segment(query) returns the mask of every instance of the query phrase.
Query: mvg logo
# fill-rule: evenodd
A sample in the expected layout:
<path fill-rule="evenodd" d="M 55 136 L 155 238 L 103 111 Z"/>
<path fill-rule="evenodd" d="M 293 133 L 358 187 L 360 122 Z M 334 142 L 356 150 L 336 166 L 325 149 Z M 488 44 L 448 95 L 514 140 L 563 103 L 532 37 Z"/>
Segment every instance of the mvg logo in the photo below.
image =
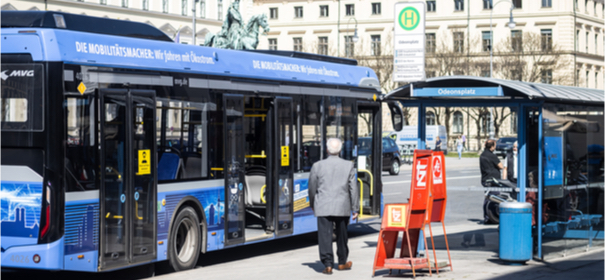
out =
<path fill-rule="evenodd" d="M 34 77 L 34 70 L 14 70 L 9 74 L 6 73 L 10 71 L 11 70 L 5 70 L 1 72 L 0 77 L 2 80 L 6 80 L 10 77 Z"/>

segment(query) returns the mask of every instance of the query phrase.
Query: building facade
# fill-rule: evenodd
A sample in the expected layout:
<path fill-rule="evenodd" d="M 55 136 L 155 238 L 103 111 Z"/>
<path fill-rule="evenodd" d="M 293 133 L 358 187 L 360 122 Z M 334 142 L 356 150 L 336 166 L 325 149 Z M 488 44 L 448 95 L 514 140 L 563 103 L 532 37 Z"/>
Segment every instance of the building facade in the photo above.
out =
<path fill-rule="evenodd" d="M 541 0 L 537 1 L 523 0 L 502 1 L 482 0 L 448 0 L 444 1 L 426 0 L 426 11 L 427 77 L 460 74 L 482 76 L 489 76 L 489 50 L 493 48 L 493 78 L 504 78 L 603 89 L 604 56 L 604 6 L 602 0 Z M 389 56 L 392 52 L 394 5 L 397 1 L 363 1 L 353 0 L 331 1 L 299 1 L 255 0 L 253 13 L 266 13 L 269 17 L 271 31 L 259 45 L 259 49 L 295 50 L 322 54 L 353 57 L 361 60 L 368 56 Z M 458 66 L 446 69 L 430 61 L 433 54 L 440 56 L 447 55 L 458 57 L 449 63 Z M 511 53 L 519 55 L 524 62 L 522 66 L 506 65 L 505 60 L 509 60 Z M 512 12 L 515 25 L 512 29 L 508 27 L 511 5 L 516 5 Z M 354 42 L 356 33 L 359 40 Z"/>
<path fill-rule="evenodd" d="M 148 23 L 161 30 L 173 39 L 185 44 L 192 44 L 193 9 L 195 4 L 196 16 L 196 45 L 203 45 L 207 33 L 220 31 L 226 12 L 231 3 L 227 0 L 101 0 L 10 0 L 2 2 L 2 10 L 48 10 L 102 17 Z"/>

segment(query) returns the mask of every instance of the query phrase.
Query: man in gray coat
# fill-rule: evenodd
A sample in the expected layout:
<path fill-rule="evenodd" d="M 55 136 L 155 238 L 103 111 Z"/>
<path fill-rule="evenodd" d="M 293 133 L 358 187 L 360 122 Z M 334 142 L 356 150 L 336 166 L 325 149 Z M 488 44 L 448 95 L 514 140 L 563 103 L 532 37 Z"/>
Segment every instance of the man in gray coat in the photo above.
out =
<path fill-rule="evenodd" d="M 347 270 L 351 268 L 353 262 L 347 261 L 348 255 L 348 239 L 347 228 L 351 214 L 353 219 L 357 218 L 359 210 L 359 197 L 355 177 L 354 163 L 338 157 L 342 147 L 342 141 L 337 138 L 330 138 L 327 142 L 328 158 L 315 163 L 312 167 L 309 179 L 309 194 L 310 204 L 317 218 L 318 228 L 318 237 L 320 260 L 325 265 L 324 274 L 331 274 L 334 263 L 332 241 L 333 225 L 336 224 L 338 270 Z"/>

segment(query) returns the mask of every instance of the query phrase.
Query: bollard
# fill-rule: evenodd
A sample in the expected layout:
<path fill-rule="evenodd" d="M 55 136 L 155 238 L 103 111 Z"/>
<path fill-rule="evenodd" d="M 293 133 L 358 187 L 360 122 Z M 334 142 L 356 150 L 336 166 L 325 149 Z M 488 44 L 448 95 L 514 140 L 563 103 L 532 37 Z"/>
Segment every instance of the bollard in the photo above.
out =
<path fill-rule="evenodd" d="M 532 258 L 532 235 L 531 231 L 532 223 L 532 206 L 530 203 L 514 202 L 504 202 L 499 205 L 500 215 L 499 238 L 499 258 L 512 265 L 521 265 Z"/>

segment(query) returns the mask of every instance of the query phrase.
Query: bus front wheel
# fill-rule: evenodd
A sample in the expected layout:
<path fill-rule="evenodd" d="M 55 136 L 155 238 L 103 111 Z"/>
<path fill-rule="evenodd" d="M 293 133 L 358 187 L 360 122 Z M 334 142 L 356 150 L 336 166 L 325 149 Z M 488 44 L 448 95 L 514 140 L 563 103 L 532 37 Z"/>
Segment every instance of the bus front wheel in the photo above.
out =
<path fill-rule="evenodd" d="M 197 262 L 200 252 L 200 229 L 198 216 L 192 207 L 187 206 L 179 212 L 174 222 L 171 232 L 170 231 L 168 256 L 170 264 L 175 271 L 181 271 L 194 268 Z"/>

